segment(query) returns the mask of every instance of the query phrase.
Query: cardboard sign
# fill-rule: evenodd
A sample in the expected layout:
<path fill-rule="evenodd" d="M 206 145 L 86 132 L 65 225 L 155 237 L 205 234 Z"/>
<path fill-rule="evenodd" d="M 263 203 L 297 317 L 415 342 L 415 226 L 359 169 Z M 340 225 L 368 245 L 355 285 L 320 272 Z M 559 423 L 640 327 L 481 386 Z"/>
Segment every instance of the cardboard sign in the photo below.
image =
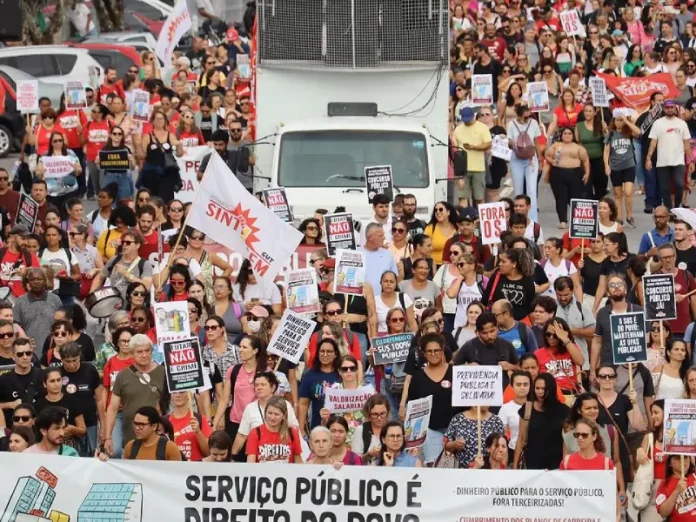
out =
<path fill-rule="evenodd" d="M 187 339 L 191 337 L 190 327 L 188 315 L 188 305 L 186 301 L 180 301 L 176 302 L 171 302 L 157 303 L 153 304 L 156 334 L 156 337 L 159 344 L 169 341 L 179 341 L 183 339 Z"/>
<path fill-rule="evenodd" d="M 662 116 L 663 108 L 663 104 L 657 104 L 652 108 L 650 109 L 647 116 L 641 125 L 640 129 L 642 134 L 647 133 L 654 122 Z"/>
<path fill-rule="evenodd" d="M 316 325 L 315 321 L 306 318 L 288 309 L 286 309 L 278 326 L 268 345 L 267 352 L 278 356 L 297 364 L 302 356 Z"/>
<path fill-rule="evenodd" d="M 452 406 L 502 406 L 503 402 L 502 366 L 471 366 L 463 365 L 453 367 L 452 400 Z"/>
<path fill-rule="evenodd" d="M 583 26 L 578 13 L 576 9 L 572 9 L 567 11 L 562 11 L 560 14 L 560 20 L 562 24 L 563 30 L 568 36 L 580 36 L 584 35 Z"/>
<path fill-rule="evenodd" d="M 363 289 L 365 281 L 365 253 L 361 251 L 338 249 L 336 257 L 336 267 L 334 273 L 334 292 L 353 295 L 363 295 Z"/>
<path fill-rule="evenodd" d="M 507 222 L 505 214 L 505 202 L 496 202 L 494 203 L 480 204 L 478 205 L 481 234 L 481 241 L 483 245 L 490 245 L 500 243 L 500 234 L 507 229 Z"/>
<path fill-rule="evenodd" d="M 432 408 L 433 397 L 430 395 L 426 397 L 407 402 L 404 424 L 406 435 L 406 448 L 414 448 L 422 446 L 426 440 Z"/>
<path fill-rule="evenodd" d="M 33 232 L 38 218 L 39 205 L 28 195 L 24 193 L 20 193 L 20 198 L 15 221 L 16 225 L 22 225 L 27 227 L 30 232 Z"/>
<path fill-rule="evenodd" d="M 371 205 L 373 199 L 376 195 L 383 194 L 387 196 L 390 202 L 393 201 L 394 195 L 393 182 L 392 165 L 386 165 L 384 166 L 366 166 L 364 169 L 366 186 L 366 190 L 368 198 L 368 201 Z"/>
<path fill-rule="evenodd" d="M 501 159 L 508 162 L 511 160 L 513 151 L 509 147 L 509 142 L 508 138 L 504 134 L 492 136 L 492 141 L 491 156 Z"/>
<path fill-rule="evenodd" d="M 696 401 L 689 399 L 666 399 L 665 404 L 663 430 L 664 452 L 670 454 L 690 456 L 696 456 Z"/>
<path fill-rule="evenodd" d="M 602 78 L 597 77 L 593 77 L 589 78 L 589 85 L 592 95 L 592 102 L 595 107 L 609 107 L 609 100 L 606 83 Z"/>
<path fill-rule="evenodd" d="M 205 386 L 204 372 L 198 336 L 186 339 L 166 342 L 163 343 L 164 359 L 164 363 L 167 380 L 167 385 L 170 392 L 192 391 Z"/>
<path fill-rule="evenodd" d="M 492 105 L 494 101 L 493 92 L 493 77 L 489 74 L 478 75 L 474 74 L 471 79 L 471 96 L 472 104 L 476 106 L 487 105 Z"/>
<path fill-rule="evenodd" d="M 677 319 L 677 314 L 675 292 L 675 283 L 673 274 L 656 274 L 642 276 L 645 300 L 645 304 L 644 308 L 647 321 L 668 320 L 672 320 Z"/>
<path fill-rule="evenodd" d="M 87 100 L 84 82 L 77 80 L 79 81 L 69 81 L 65 83 L 65 91 L 64 89 L 66 109 L 81 109 L 87 107 Z"/>
<path fill-rule="evenodd" d="M 63 178 L 73 173 L 75 169 L 75 163 L 78 159 L 76 157 L 64 156 L 44 156 L 39 159 L 44 166 L 44 178 Z"/>
<path fill-rule="evenodd" d="M 265 204 L 270 209 L 280 218 L 284 221 L 289 223 L 293 223 L 293 214 L 288 202 L 285 190 L 282 186 L 278 188 L 264 189 L 262 193 Z"/>
<path fill-rule="evenodd" d="M 355 389 L 325 388 L 325 400 L 324 407 L 328 409 L 331 413 L 341 414 L 346 413 L 350 413 L 362 410 L 367 400 L 376 393 L 374 388 L 370 386 L 366 386 Z"/>
<path fill-rule="evenodd" d="M 575 199 L 571 199 L 570 206 L 570 216 L 569 237 L 573 239 L 595 239 L 598 234 L 599 225 L 598 208 L 598 201 L 594 200 Z"/>
<path fill-rule="evenodd" d="M 16 83 L 16 106 L 18 111 L 24 113 L 34 113 L 39 111 L 38 98 L 39 100 L 39 89 L 38 80 L 18 80 Z"/>
<path fill-rule="evenodd" d="M 414 335 L 413 333 L 406 333 L 402 334 L 388 335 L 381 337 L 373 338 L 370 342 L 375 349 L 374 356 L 374 364 L 377 365 L 405 362 L 407 359 Z"/>
<path fill-rule="evenodd" d="M 319 290 L 318 286 L 317 271 L 313 268 L 288 271 L 286 275 L 286 292 L 287 308 L 296 313 L 317 313 L 321 311 L 321 306 L 319 298 Z"/>
<path fill-rule="evenodd" d="M 550 107 L 549 102 L 549 96 L 548 87 L 546 81 L 542 81 L 540 82 L 529 82 L 527 85 L 527 89 L 528 105 L 531 112 L 548 112 Z"/>
<path fill-rule="evenodd" d="M 328 214 L 324 216 L 324 228 L 326 235 L 326 243 L 329 257 L 334 257 L 338 249 L 342 249 L 355 250 L 356 246 L 352 214 L 348 213 L 340 213 L 336 214 Z"/>
<path fill-rule="evenodd" d="M 129 150 L 125 149 L 118 149 L 105 151 L 105 150 L 99 151 L 99 168 L 111 172 L 126 172 L 130 169 L 129 158 Z"/>
<path fill-rule="evenodd" d="M 643 362 L 647 361 L 647 354 L 645 334 L 645 317 L 644 312 L 631 312 L 633 313 L 615 314 L 610 314 L 610 320 L 613 360 L 614 364 L 619 364 Z"/>
<path fill-rule="evenodd" d="M 145 122 L 149 121 L 150 107 L 150 94 L 146 91 L 137 89 L 132 91 L 131 115 L 134 121 L 140 121 Z"/>

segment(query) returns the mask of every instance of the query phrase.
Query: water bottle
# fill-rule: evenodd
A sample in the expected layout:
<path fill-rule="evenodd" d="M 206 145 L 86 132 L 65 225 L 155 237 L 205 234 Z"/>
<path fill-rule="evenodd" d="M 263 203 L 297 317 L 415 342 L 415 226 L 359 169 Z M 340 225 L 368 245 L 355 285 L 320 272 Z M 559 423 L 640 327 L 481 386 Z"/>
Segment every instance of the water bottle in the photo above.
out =
<path fill-rule="evenodd" d="M 557 149 L 554 156 L 554 163 L 557 167 L 560 161 L 561 152 L 561 148 L 557 148 Z"/>

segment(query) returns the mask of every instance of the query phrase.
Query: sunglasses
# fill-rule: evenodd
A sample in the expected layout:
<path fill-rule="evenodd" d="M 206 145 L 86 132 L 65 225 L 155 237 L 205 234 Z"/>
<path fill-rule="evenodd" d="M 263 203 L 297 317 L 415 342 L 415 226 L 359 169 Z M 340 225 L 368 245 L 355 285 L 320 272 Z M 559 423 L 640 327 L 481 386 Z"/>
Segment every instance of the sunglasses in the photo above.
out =
<path fill-rule="evenodd" d="M 171 210 L 169 211 L 174 212 L 183 212 L 183 207 L 177 207 L 175 208 L 173 207 L 169 209 Z"/>
<path fill-rule="evenodd" d="M 343 373 L 353 373 L 357 371 L 357 370 L 356 366 L 341 366 L 340 368 L 340 372 Z"/>
<path fill-rule="evenodd" d="M 573 434 L 574 438 L 579 439 L 579 438 L 586 439 L 590 437 L 591 435 L 590 433 L 582 432 L 574 432 Z"/>
<path fill-rule="evenodd" d="M 459 251 L 451 251 L 449 252 L 450 256 L 457 256 L 461 255 L 461 252 Z"/>
<path fill-rule="evenodd" d="M 143 323 L 147 321 L 147 318 L 142 316 L 137 316 L 139 317 L 133 317 L 131 318 L 131 322 L 139 323 Z"/>
<path fill-rule="evenodd" d="M 332 317 L 337 316 L 341 314 L 341 311 L 339 310 L 330 310 L 332 311 L 327 311 L 326 310 L 325 315 Z"/>
<path fill-rule="evenodd" d="M 0 181 L 9 181 L 9 177 L 8 177 L 2 176 L 4 177 L 0 177 Z"/>
<path fill-rule="evenodd" d="M 191 235 L 190 240 L 202 241 L 204 240 L 204 236 L 192 236 Z"/>
<path fill-rule="evenodd" d="M 606 380 L 611 380 L 616 378 L 616 375 L 614 374 L 599 374 L 601 375 L 597 375 L 598 380 L 599 379 Z"/>
<path fill-rule="evenodd" d="M 52 140 L 51 143 L 63 143 L 63 140 L 61 139 L 54 139 L 56 140 Z"/>
<path fill-rule="evenodd" d="M 63 338 L 64 337 L 68 337 L 69 335 L 69 333 L 64 331 L 56 331 L 51 334 L 55 337 Z"/>
<path fill-rule="evenodd" d="M 234 133 L 241 133 L 242 131 L 242 129 L 233 128 L 229 130 L 231 131 L 229 132 Z"/>
<path fill-rule="evenodd" d="M 405 228 L 393 227 L 392 229 L 392 233 L 395 234 L 405 233 L 406 231 L 406 229 Z"/>
<path fill-rule="evenodd" d="M 555 333 L 547 332 L 546 331 L 545 336 L 548 339 L 558 339 L 557 335 Z"/>
<path fill-rule="evenodd" d="M 23 352 L 17 352 L 15 353 L 16 357 L 20 358 L 21 357 L 31 357 L 33 353 L 32 351 L 25 351 Z"/>
<path fill-rule="evenodd" d="M 438 213 L 439 213 L 445 212 L 446 209 L 441 207 L 439 208 L 435 208 L 435 212 Z"/>
<path fill-rule="evenodd" d="M 459 268 L 463 268 L 465 265 L 465 263 L 463 262 L 459 262 L 458 264 L 457 262 L 457 267 Z"/>
<path fill-rule="evenodd" d="M 131 293 L 131 297 L 132 296 L 144 297 L 147 296 L 147 292 L 145 291 L 135 291 Z"/>
<path fill-rule="evenodd" d="M 315 226 L 310 226 L 306 227 L 306 230 L 309 231 L 315 231 L 315 232 L 319 229 Z"/>
<path fill-rule="evenodd" d="M 405 317 L 392 317 L 390 320 L 390 322 L 395 323 L 405 323 Z"/>
<path fill-rule="evenodd" d="M 222 327 L 218 325 L 205 325 L 204 328 L 205 331 L 214 331 Z"/>
<path fill-rule="evenodd" d="M 174 286 L 181 286 L 186 284 L 186 281 L 182 280 L 170 280 L 170 284 Z"/>
<path fill-rule="evenodd" d="M 120 132 L 113 132 L 112 135 L 112 137 L 122 137 L 124 134 Z"/>
<path fill-rule="evenodd" d="M 122 244 L 126 246 L 131 246 L 129 245 L 135 244 L 135 241 L 131 240 L 124 240 L 123 239 Z"/>
<path fill-rule="evenodd" d="M 32 418 L 31 416 L 27 415 L 14 415 L 13 418 L 13 422 L 17 423 L 18 422 L 29 422 Z"/>
<path fill-rule="evenodd" d="M 0 339 L 9 339 L 14 337 L 14 332 L 10 332 L 6 333 L 0 333 Z"/>
<path fill-rule="evenodd" d="M 79 236 L 84 234 L 77 232 L 69 232 L 69 236 L 72 237 L 74 237 Z"/>

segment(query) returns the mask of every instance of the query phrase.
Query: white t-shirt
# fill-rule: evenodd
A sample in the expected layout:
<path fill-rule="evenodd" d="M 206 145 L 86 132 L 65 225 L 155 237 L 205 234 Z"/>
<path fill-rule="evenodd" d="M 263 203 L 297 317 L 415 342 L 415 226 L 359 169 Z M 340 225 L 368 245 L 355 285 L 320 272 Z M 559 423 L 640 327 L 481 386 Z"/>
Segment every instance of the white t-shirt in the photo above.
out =
<path fill-rule="evenodd" d="M 454 323 L 454 327 L 457 328 L 464 326 L 467 322 L 467 308 L 472 301 L 480 301 L 482 297 L 482 294 L 479 288 L 478 281 L 469 287 L 464 281 L 460 287 L 460 288 L 457 298 L 457 305 Z"/>
<path fill-rule="evenodd" d="M 382 300 L 381 293 L 375 297 L 375 301 L 377 316 L 377 333 L 387 333 L 388 331 L 386 320 L 388 312 L 393 308 L 403 309 L 400 299 L 398 297 L 398 293 L 394 306 L 390 307 Z M 409 296 L 404 293 L 400 293 L 403 295 L 403 301 L 406 309 L 410 308 L 413 304 L 413 300 Z"/>
<path fill-rule="evenodd" d="M 653 124 L 648 138 L 657 140 L 657 160 L 656 167 L 685 165 L 685 157 L 684 140 L 690 140 L 691 136 L 687 123 L 679 118 L 675 117 L 671 118 L 661 117 Z"/>
<path fill-rule="evenodd" d="M 243 435 L 248 435 L 254 429 L 261 426 L 264 422 L 263 410 L 259 405 L 258 400 L 256 400 L 247 405 L 243 413 L 238 432 Z M 289 426 L 298 428 L 299 424 L 292 405 L 286 401 L 288 413 L 288 422 Z"/>
<path fill-rule="evenodd" d="M 450 287 L 456 278 L 457 277 L 450 273 L 449 264 L 445 264 L 439 268 L 433 280 L 436 285 L 442 291 L 442 297 L 443 313 L 448 314 L 455 314 L 457 307 L 457 298 L 452 299 L 447 296 L 446 292 Z"/>
<path fill-rule="evenodd" d="M 536 244 L 543 245 L 544 241 L 543 230 L 539 224 L 539 237 L 535 242 L 534 229 L 536 222 L 531 219 L 526 228 L 524 233 L 524 237 L 536 243 Z"/>
<path fill-rule="evenodd" d="M 235 301 L 243 303 L 256 299 L 263 305 L 276 305 L 282 303 L 282 298 L 278 287 L 272 283 L 268 283 L 263 280 L 257 280 L 257 283 L 253 285 L 249 284 L 247 285 L 244 293 L 244 297 L 242 297 L 238 283 L 233 286 L 233 296 Z"/>
<path fill-rule="evenodd" d="M 562 259 L 558 266 L 554 266 L 549 260 L 544 260 L 541 264 L 548 279 L 550 284 L 549 288 L 541 294 L 555 298 L 556 296 L 554 287 L 554 283 L 557 278 L 564 276 L 570 276 L 578 271 L 575 266 L 570 260 Z"/>
<path fill-rule="evenodd" d="M 509 448 L 513 450 L 515 449 L 517 440 L 519 435 L 520 419 L 519 411 L 522 406 L 518 404 L 513 400 L 504 404 L 499 411 L 498 416 L 505 427 L 509 428 L 510 434 Z"/>
<path fill-rule="evenodd" d="M 72 275 L 72 266 L 79 266 L 77 258 L 72 252 L 61 247 L 57 252 L 51 252 L 47 249 L 44 249 L 39 259 L 42 266 L 51 266 L 55 274 L 61 273 L 70 276 Z M 54 280 L 54 289 L 58 289 L 60 284 L 60 280 L 56 277 Z"/>
<path fill-rule="evenodd" d="M 92 226 L 95 238 L 97 238 L 105 231 L 109 229 L 108 219 L 103 218 L 100 213 L 99 208 L 90 213 L 88 219 Z"/>

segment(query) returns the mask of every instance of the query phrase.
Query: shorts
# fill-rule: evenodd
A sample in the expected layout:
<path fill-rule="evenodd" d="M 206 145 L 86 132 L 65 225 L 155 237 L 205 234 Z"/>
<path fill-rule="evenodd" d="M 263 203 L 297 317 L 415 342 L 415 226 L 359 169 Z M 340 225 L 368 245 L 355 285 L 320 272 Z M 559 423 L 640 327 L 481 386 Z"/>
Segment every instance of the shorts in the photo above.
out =
<path fill-rule="evenodd" d="M 635 183 L 635 174 L 636 170 L 635 166 L 629 168 L 620 170 L 612 170 L 610 177 L 612 184 L 612 186 L 616 188 L 621 187 L 625 183 Z"/>
<path fill-rule="evenodd" d="M 484 201 L 485 187 L 486 172 L 473 172 L 469 171 L 464 179 L 464 187 L 460 189 L 457 184 L 456 195 L 457 199 L 472 199 L 472 193 L 473 195 L 473 199 L 477 201 Z"/>

